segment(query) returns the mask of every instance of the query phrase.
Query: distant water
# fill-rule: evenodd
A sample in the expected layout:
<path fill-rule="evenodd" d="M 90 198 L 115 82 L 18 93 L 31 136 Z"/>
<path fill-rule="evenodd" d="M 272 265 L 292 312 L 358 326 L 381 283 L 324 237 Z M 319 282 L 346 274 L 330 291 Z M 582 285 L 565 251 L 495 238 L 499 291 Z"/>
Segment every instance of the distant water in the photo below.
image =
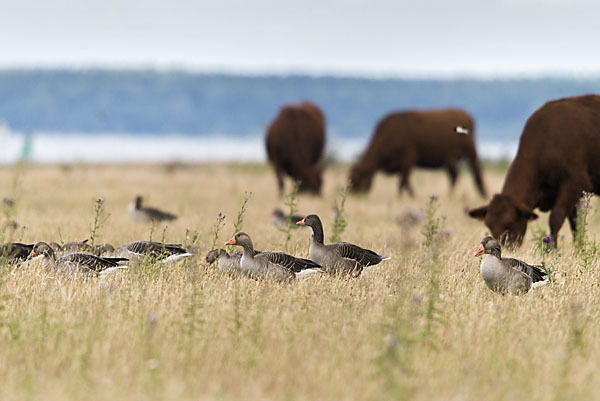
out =
<path fill-rule="evenodd" d="M 254 162 L 267 160 L 263 137 L 249 137 L 201 136 L 195 137 L 179 135 L 158 136 L 123 134 L 76 134 L 42 133 L 30 135 L 28 140 L 24 134 L 0 132 L 0 164 L 8 164 L 17 162 L 26 154 L 29 161 L 36 163 L 90 163 L 181 162 L 199 163 L 206 162 Z M 353 162 L 366 146 L 369 138 L 354 139 L 340 138 L 328 138 L 327 153 L 340 161 Z M 489 159 L 512 158 L 516 153 L 517 143 L 509 142 L 487 142 L 477 144 L 480 157 Z"/>

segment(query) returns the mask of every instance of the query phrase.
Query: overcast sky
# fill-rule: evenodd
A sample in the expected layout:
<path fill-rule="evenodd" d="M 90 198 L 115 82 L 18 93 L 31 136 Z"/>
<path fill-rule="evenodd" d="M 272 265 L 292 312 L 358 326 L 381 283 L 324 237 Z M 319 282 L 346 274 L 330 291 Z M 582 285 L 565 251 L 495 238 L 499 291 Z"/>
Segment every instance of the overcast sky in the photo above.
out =
<path fill-rule="evenodd" d="M 458 76 L 573 75 L 600 76 L 600 0 L 300 0 L 296 1 L 226 0 L 197 1 L 179 0 L 0 0 L 0 67 L 139 67 L 256 73 L 277 72 L 339 73 L 353 75 L 449 77 Z"/>

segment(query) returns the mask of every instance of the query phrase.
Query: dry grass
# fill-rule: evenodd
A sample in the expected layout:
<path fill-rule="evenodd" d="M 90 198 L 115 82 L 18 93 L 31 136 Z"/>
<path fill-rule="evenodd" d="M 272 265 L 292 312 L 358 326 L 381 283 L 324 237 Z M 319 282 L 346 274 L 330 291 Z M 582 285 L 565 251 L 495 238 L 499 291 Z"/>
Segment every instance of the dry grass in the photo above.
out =
<path fill-rule="evenodd" d="M 280 205 L 271 171 L 264 165 L 181 166 L 171 173 L 162 166 L 53 167 L 0 170 L 1 197 L 12 196 L 17 203 L 10 216 L 28 229 L 4 230 L 4 240 L 21 238 L 24 242 L 81 240 L 89 236 L 95 199 L 102 195 L 109 218 L 99 231 L 101 240 L 116 244 L 151 237 L 184 243 L 186 229 L 199 234 L 200 257 L 170 268 L 138 269 L 111 276 L 107 280 L 49 277 L 37 269 L 0 269 L 0 400 L 187 400 L 210 399 L 370 400 L 467 400 L 482 399 L 587 400 L 600 398 L 599 344 L 600 310 L 598 291 L 600 264 L 596 256 L 585 269 L 574 251 L 566 224 L 558 258 L 556 282 L 520 298 L 502 297 L 487 290 L 479 276 L 479 260 L 471 255 L 485 232 L 483 224 L 465 217 L 464 208 L 484 203 L 475 193 L 470 176 L 463 174 L 455 191 L 450 195 L 445 173 L 418 172 L 411 178 L 417 194 L 415 199 L 397 195 L 397 178 L 379 176 L 369 196 L 348 198 L 345 207 L 349 225 L 341 237 L 393 257 L 369 274 L 355 280 L 321 276 L 288 285 L 224 277 L 214 271 L 204 274 L 203 257 L 212 242 L 215 219 L 220 211 L 228 217 L 218 243 L 227 240 L 245 192 L 253 192 L 243 224 L 258 249 L 281 249 L 286 235 L 269 225 L 271 209 Z M 393 220 L 400 214 L 424 209 L 431 193 L 440 196 L 438 215 L 451 235 L 438 238 L 433 249 L 423 248 L 422 224 L 403 230 Z M 346 166 L 328 169 L 323 198 L 299 197 L 300 212 L 321 214 L 328 239 L 335 194 L 348 175 Z M 181 218 L 166 228 L 135 224 L 126 214 L 126 206 L 138 192 L 146 196 L 149 204 L 176 212 Z M 510 254 L 537 263 L 531 234 L 535 225 L 547 231 L 547 216 L 531 225 L 526 245 Z M 306 257 L 311 232 L 294 230 L 288 251 Z M 486 179 L 490 190 L 498 191 L 504 175 L 496 170 L 487 170 Z M 595 214 L 590 223 L 591 236 L 599 233 L 600 217 Z"/>

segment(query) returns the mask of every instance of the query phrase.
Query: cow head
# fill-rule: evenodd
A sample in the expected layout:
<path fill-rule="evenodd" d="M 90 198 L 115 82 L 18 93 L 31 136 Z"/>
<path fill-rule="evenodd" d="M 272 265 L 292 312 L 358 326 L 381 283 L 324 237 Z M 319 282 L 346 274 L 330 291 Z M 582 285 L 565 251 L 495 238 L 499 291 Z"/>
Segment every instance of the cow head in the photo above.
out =
<path fill-rule="evenodd" d="M 500 194 L 496 194 L 488 205 L 479 208 L 473 209 L 468 212 L 471 217 L 476 218 L 483 219 L 486 225 L 491 231 L 493 236 L 498 239 L 504 245 L 521 246 L 526 230 L 528 221 L 536 219 L 538 216 L 530 209 L 524 205 L 505 195 Z"/>
<path fill-rule="evenodd" d="M 365 192 L 369 191 L 372 183 L 373 174 L 370 170 L 365 169 L 359 165 L 355 165 L 352 169 L 349 177 L 350 189 L 351 192 Z"/>

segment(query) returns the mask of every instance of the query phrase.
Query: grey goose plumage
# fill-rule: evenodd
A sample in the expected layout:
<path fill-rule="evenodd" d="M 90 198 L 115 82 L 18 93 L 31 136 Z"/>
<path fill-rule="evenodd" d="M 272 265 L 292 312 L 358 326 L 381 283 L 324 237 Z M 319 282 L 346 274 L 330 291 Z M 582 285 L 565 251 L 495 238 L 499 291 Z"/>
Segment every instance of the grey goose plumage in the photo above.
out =
<path fill-rule="evenodd" d="M 243 248 L 240 264 L 241 273 L 250 277 L 257 279 L 273 279 L 277 281 L 291 281 L 296 277 L 300 277 L 323 272 L 322 266 L 309 259 L 298 258 L 282 252 L 264 252 L 256 254 L 250 236 L 243 232 L 238 232 L 224 245 L 237 245 Z"/>
<path fill-rule="evenodd" d="M 0 260 L 4 260 L 10 263 L 16 263 L 25 261 L 33 249 L 34 244 L 13 243 L 7 243 L 0 245 Z"/>
<path fill-rule="evenodd" d="M 125 258 L 102 258 L 94 255 L 76 252 L 67 254 L 57 258 L 55 253 L 51 246 L 44 242 L 37 242 L 34 246 L 28 257 L 30 259 L 41 255 L 43 259 L 43 267 L 48 270 L 56 270 L 68 272 L 79 272 L 87 274 L 105 274 L 120 269 L 125 269 L 129 267 L 119 264 L 128 260 Z"/>
<path fill-rule="evenodd" d="M 179 244 L 166 244 L 154 241 L 134 241 L 121 246 L 115 251 L 116 257 L 125 257 L 129 259 L 139 260 L 147 258 L 164 263 L 170 263 L 183 258 L 193 256 L 193 254 L 189 253 Z"/>
<path fill-rule="evenodd" d="M 208 252 L 205 259 L 205 268 L 207 271 L 209 267 L 216 262 L 216 266 L 219 271 L 234 276 L 243 274 L 240 264 L 243 251 L 238 251 L 229 253 L 224 249 L 220 248 L 218 249 L 214 249 Z M 261 251 L 254 250 L 255 255 L 261 253 Z"/>
<path fill-rule="evenodd" d="M 147 222 L 153 222 L 172 221 L 178 218 L 176 215 L 166 212 L 160 210 L 152 207 L 148 207 L 143 205 L 143 199 L 141 196 L 137 196 L 134 203 L 129 205 L 129 213 L 131 217 L 138 221 Z"/>
<path fill-rule="evenodd" d="M 310 226 L 313 231 L 313 238 L 309 250 L 309 254 L 310 258 L 324 267 L 328 273 L 335 274 L 349 274 L 356 276 L 385 260 L 391 259 L 388 257 L 382 256 L 371 250 L 346 242 L 333 243 L 325 245 L 323 227 L 320 219 L 315 213 L 307 216 L 296 224 Z"/>
<path fill-rule="evenodd" d="M 512 258 L 506 258 L 501 256 L 501 247 L 499 242 L 491 236 L 486 236 L 482 240 L 478 249 L 475 251 L 474 256 L 488 255 L 483 260 L 480 267 L 480 274 L 486 286 L 496 293 L 518 295 L 526 293 L 532 288 L 546 284 L 546 273 L 538 266 L 530 265 L 520 260 Z"/>

